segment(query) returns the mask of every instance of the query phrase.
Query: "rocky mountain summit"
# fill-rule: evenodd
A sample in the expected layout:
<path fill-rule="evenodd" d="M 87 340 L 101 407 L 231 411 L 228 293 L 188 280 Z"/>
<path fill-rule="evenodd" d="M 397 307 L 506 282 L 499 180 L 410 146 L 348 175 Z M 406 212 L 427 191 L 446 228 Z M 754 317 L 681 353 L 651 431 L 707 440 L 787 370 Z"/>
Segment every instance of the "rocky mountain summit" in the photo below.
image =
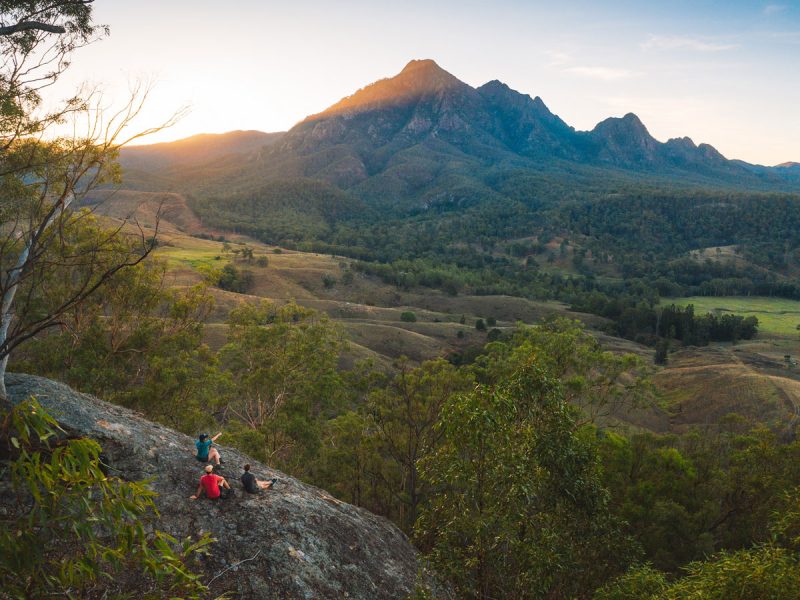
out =
<path fill-rule="evenodd" d="M 210 584 L 212 598 L 227 591 L 232 597 L 253 599 L 404 598 L 414 590 L 418 567 L 416 551 L 403 533 L 387 520 L 333 498 L 329 494 L 260 464 L 228 447 L 220 446 L 225 463 L 223 473 L 236 491 L 235 497 L 223 501 L 191 500 L 203 468 L 195 459 L 192 438 L 144 419 L 131 411 L 74 391 L 66 385 L 38 377 L 10 373 L 6 379 L 9 396 L 16 404 L 34 395 L 70 434 L 90 437 L 100 442 L 113 474 L 127 480 L 153 479 L 151 486 L 159 495 L 156 502 L 161 515 L 156 527 L 180 539 L 209 531 L 216 540 L 210 557 L 204 559 L 205 582 Z M 258 478 L 279 477 L 274 489 L 255 495 L 244 494 L 238 479 L 247 461 Z"/>

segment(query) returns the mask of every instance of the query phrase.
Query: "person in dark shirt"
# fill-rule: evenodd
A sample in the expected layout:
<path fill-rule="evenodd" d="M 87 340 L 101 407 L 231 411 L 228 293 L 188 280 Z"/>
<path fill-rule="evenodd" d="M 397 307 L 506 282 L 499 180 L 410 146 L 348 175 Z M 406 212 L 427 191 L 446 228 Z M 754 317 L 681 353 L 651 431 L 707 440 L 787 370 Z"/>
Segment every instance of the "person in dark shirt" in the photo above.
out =
<path fill-rule="evenodd" d="M 201 478 L 196 493 L 189 498 L 195 500 L 199 498 L 201 493 L 205 490 L 205 495 L 212 500 L 221 498 L 224 499 L 230 496 L 231 490 L 230 486 L 226 480 L 222 477 L 213 473 L 213 466 L 208 464 L 205 468 L 205 473 Z"/>
<path fill-rule="evenodd" d="M 251 464 L 244 464 L 244 472 L 241 477 L 241 481 L 245 490 L 249 493 L 254 494 L 258 493 L 262 489 L 268 489 L 272 487 L 278 479 L 276 477 L 266 481 L 260 481 L 250 472 Z"/>

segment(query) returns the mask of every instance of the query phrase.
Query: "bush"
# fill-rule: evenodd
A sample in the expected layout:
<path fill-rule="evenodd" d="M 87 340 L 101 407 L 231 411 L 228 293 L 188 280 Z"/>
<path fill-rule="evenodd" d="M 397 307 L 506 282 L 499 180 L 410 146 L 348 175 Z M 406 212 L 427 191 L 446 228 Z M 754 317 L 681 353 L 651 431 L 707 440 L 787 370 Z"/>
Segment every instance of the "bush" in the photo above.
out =
<path fill-rule="evenodd" d="M 406 322 L 416 322 L 417 318 L 415 313 L 411 311 L 406 311 L 402 313 L 401 312 L 400 319 L 401 321 Z"/>
<path fill-rule="evenodd" d="M 484 320 L 480 318 L 476 320 L 475 325 L 475 329 L 479 331 L 486 331 L 486 325 L 484 321 Z"/>
<path fill-rule="evenodd" d="M 222 269 L 216 286 L 224 290 L 239 293 L 246 293 L 250 288 L 253 282 L 253 276 L 251 272 L 246 270 L 239 270 L 233 264 L 228 264 Z"/>

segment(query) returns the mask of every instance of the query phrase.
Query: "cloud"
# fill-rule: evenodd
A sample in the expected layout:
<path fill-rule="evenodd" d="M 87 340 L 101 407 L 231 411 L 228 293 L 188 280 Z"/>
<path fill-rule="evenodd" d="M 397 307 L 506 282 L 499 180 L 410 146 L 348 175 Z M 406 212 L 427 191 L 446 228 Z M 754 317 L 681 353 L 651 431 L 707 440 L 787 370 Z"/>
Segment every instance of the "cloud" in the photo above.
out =
<path fill-rule="evenodd" d="M 549 61 L 546 66 L 553 67 L 557 67 L 562 66 L 570 62 L 572 57 L 568 53 L 560 51 L 551 51 L 549 50 L 544 53 L 549 57 Z"/>
<path fill-rule="evenodd" d="M 582 66 L 576 66 L 564 69 L 565 72 L 587 78 L 605 81 L 614 81 L 631 78 L 640 74 L 627 69 L 598 66 L 596 67 Z"/>
<path fill-rule="evenodd" d="M 649 39 L 641 45 L 642 49 L 647 50 L 653 49 L 658 50 L 689 50 L 701 52 L 719 52 L 734 49 L 738 47 L 736 44 L 730 44 L 704 41 L 700 39 L 680 36 L 667 36 L 651 35 Z"/>
<path fill-rule="evenodd" d="M 788 7 L 785 5 L 773 4 L 769 4 L 764 7 L 763 11 L 762 11 L 764 15 L 768 17 L 779 13 L 784 11 Z"/>

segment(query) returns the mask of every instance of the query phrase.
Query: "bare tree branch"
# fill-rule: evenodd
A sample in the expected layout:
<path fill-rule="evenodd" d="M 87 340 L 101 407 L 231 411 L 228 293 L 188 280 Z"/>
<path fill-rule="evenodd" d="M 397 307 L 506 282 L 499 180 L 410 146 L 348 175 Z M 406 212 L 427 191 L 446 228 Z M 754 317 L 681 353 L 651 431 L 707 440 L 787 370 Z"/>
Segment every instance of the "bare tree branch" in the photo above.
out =
<path fill-rule="evenodd" d="M 50 33 L 61 34 L 66 33 L 66 29 L 62 26 L 58 25 L 54 25 L 37 21 L 23 21 L 14 25 L 6 26 L 0 26 L 0 35 L 9 35 L 24 31 L 35 30 L 44 31 Z"/>

